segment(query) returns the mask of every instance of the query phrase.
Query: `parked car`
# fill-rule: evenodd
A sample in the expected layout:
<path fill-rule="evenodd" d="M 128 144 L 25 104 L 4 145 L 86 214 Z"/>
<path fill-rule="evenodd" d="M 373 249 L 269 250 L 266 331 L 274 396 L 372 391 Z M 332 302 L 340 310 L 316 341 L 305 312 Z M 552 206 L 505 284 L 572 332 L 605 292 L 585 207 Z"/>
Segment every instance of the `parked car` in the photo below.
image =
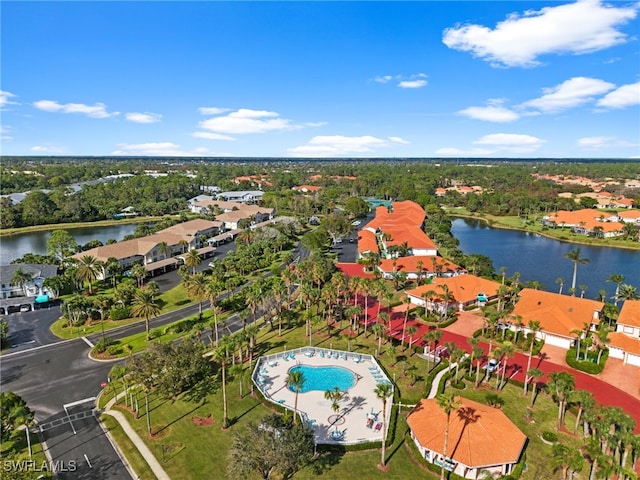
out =
<path fill-rule="evenodd" d="M 362 223 L 361 220 L 356 220 L 352 222 L 352 226 L 358 226 Z"/>
<path fill-rule="evenodd" d="M 28 305 L 24 304 L 20 306 L 19 311 L 22 312 L 27 312 L 31 311 L 31 309 L 30 305 Z"/>
<path fill-rule="evenodd" d="M 488 363 L 483 366 L 483 370 L 484 369 L 491 373 L 497 370 L 499 366 L 499 361 L 496 359 L 490 359 Z"/>

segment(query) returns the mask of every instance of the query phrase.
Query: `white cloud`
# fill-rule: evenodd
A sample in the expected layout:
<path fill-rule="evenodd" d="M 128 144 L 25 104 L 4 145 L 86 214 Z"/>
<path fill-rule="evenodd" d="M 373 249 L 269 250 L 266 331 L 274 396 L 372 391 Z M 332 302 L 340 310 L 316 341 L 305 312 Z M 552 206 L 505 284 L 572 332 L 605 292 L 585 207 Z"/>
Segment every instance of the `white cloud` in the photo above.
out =
<path fill-rule="evenodd" d="M 15 97 L 15 95 L 10 92 L 6 91 L 0 90 L 0 109 L 3 109 L 5 105 L 16 104 L 18 103 L 10 100 L 10 99 Z"/>
<path fill-rule="evenodd" d="M 13 140 L 13 136 L 9 135 L 10 127 L 6 125 L 0 125 L 0 141 L 9 142 Z"/>
<path fill-rule="evenodd" d="M 543 89 L 543 96 L 523 103 L 519 107 L 532 108 L 547 113 L 551 113 L 564 110 L 584 104 L 594 100 L 594 96 L 601 95 L 615 88 L 614 84 L 598 79 L 583 77 L 574 77 L 554 87 Z"/>
<path fill-rule="evenodd" d="M 387 83 L 393 79 L 393 76 L 389 75 L 384 75 L 386 76 L 378 76 L 373 80 L 379 83 Z"/>
<path fill-rule="evenodd" d="M 55 101 L 47 100 L 33 102 L 34 107 L 40 110 L 51 112 L 70 113 L 77 113 L 84 114 L 92 118 L 107 118 L 119 115 L 119 112 L 107 112 L 106 105 L 102 103 L 97 103 L 93 106 L 79 103 L 73 103 L 61 104 Z"/>
<path fill-rule="evenodd" d="M 410 89 L 422 88 L 428 85 L 427 79 L 427 75 L 423 73 L 416 73 L 418 74 L 404 75 L 397 75 L 393 76 L 391 75 L 379 76 L 374 79 L 375 82 L 386 84 L 392 81 L 398 82 L 396 84 L 399 88 Z"/>
<path fill-rule="evenodd" d="M 163 115 L 148 112 L 142 113 L 133 112 L 127 113 L 125 115 L 126 120 L 130 121 L 130 122 L 146 124 L 157 123 L 161 121 Z"/>
<path fill-rule="evenodd" d="M 49 146 L 37 145 L 31 148 L 31 149 L 34 153 L 38 153 L 57 154 L 63 153 L 63 150 L 61 148 L 53 146 Z"/>
<path fill-rule="evenodd" d="M 458 111 L 457 113 L 472 119 L 480 120 L 498 123 L 506 123 L 518 120 L 520 117 L 517 113 L 507 108 L 497 105 L 488 105 L 490 106 L 480 107 L 474 106 Z"/>
<path fill-rule="evenodd" d="M 498 23 L 494 29 L 476 24 L 460 25 L 447 29 L 443 32 L 443 42 L 450 48 L 468 52 L 477 57 L 490 62 L 495 66 L 520 67 L 531 67 L 539 64 L 538 57 L 547 54 L 584 54 L 605 49 L 626 41 L 628 37 L 617 28 L 635 18 L 640 7 L 637 2 L 625 7 L 618 8 L 604 4 L 599 0 L 580 0 L 574 3 L 545 7 L 537 11 L 532 10 L 526 11 L 522 14 L 512 13 L 503 21 Z"/>
<path fill-rule="evenodd" d="M 593 137 L 586 137 L 578 139 L 576 143 L 578 147 L 591 150 L 611 148 L 617 148 L 621 147 L 626 148 L 637 147 L 638 143 L 633 143 L 615 138 L 616 137 L 598 136 Z"/>
<path fill-rule="evenodd" d="M 421 88 L 427 85 L 427 81 L 422 79 L 418 79 L 420 80 L 412 80 L 400 81 L 397 85 L 401 88 L 407 88 L 411 89 L 416 88 Z"/>
<path fill-rule="evenodd" d="M 493 150 L 479 148 L 469 149 L 466 150 L 452 147 L 444 147 L 446 148 L 441 148 L 435 151 L 435 154 L 439 156 L 451 156 L 462 157 L 483 156 L 487 156 L 491 155 L 497 151 Z"/>
<path fill-rule="evenodd" d="M 377 149 L 398 145 L 408 144 L 409 142 L 399 137 L 389 137 L 386 139 L 369 136 L 350 137 L 339 135 L 331 136 L 318 136 L 314 137 L 305 145 L 300 146 L 288 149 L 289 154 L 298 157 L 326 157 L 341 156 L 359 154 L 369 154 L 373 152 Z"/>
<path fill-rule="evenodd" d="M 148 142 L 150 143 L 134 144 L 118 144 L 119 149 L 112 152 L 111 155 L 117 155 L 134 156 L 138 155 L 143 156 L 211 156 L 216 154 L 210 152 L 205 148 L 198 148 L 188 151 L 180 149 L 180 145 L 170 142 Z"/>
<path fill-rule="evenodd" d="M 200 138 L 214 140 L 234 141 L 237 140 L 233 137 L 226 135 L 210 132 L 206 132 L 197 131 L 190 135 L 196 138 Z"/>
<path fill-rule="evenodd" d="M 210 107 L 201 107 L 197 110 L 203 115 L 217 115 L 232 110 L 228 108 Z"/>
<path fill-rule="evenodd" d="M 217 133 L 226 134 L 247 134 L 264 133 L 274 131 L 292 130 L 302 128 L 301 126 L 293 125 L 290 120 L 281 118 L 279 114 L 275 112 L 261 110 L 243 109 L 239 109 L 226 115 L 214 117 L 200 122 L 199 126 L 204 129 Z"/>
<path fill-rule="evenodd" d="M 602 98 L 596 104 L 601 107 L 612 108 L 623 108 L 634 105 L 640 104 L 640 82 L 632 84 L 624 85 L 609 93 Z"/>
<path fill-rule="evenodd" d="M 485 135 L 472 142 L 473 144 L 482 145 L 490 145 L 502 152 L 515 153 L 529 153 L 538 150 L 545 142 L 545 140 L 529 135 L 520 134 L 497 133 Z"/>

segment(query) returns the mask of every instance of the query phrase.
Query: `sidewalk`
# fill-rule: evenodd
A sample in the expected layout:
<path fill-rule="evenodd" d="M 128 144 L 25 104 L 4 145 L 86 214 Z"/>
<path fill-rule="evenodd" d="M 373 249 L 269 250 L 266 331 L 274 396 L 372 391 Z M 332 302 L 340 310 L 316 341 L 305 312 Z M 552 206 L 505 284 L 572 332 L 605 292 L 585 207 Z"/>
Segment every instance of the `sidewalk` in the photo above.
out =
<path fill-rule="evenodd" d="M 158 480 L 170 480 L 169 476 L 164 470 L 154 455 L 140 437 L 131 426 L 124 415 L 121 412 L 111 409 L 115 403 L 116 399 L 114 398 L 107 403 L 102 413 L 112 416 L 117 421 L 131 441 L 136 447 L 151 469 Z M 117 445 L 106 429 L 105 430 L 106 434 L 108 435 L 113 445 Z"/>

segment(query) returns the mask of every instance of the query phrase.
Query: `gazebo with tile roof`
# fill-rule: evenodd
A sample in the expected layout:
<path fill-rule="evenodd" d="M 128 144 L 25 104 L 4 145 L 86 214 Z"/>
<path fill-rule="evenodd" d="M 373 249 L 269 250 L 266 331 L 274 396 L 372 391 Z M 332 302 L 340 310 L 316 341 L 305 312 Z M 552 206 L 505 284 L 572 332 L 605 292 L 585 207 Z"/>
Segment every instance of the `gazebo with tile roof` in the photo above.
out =
<path fill-rule="evenodd" d="M 430 462 L 440 466 L 444 464 L 446 469 L 462 477 L 472 479 L 479 478 L 480 472 L 485 470 L 498 475 L 509 475 L 520 459 L 526 444 L 527 438 L 507 417 L 501 410 L 459 396 L 455 398 L 459 406 L 451 412 L 449 419 L 449 432 L 446 458 L 443 451 L 445 430 L 447 425 L 447 416 L 434 398 L 421 400 L 408 416 L 407 421 L 411 432 L 411 436 L 423 458 Z"/>

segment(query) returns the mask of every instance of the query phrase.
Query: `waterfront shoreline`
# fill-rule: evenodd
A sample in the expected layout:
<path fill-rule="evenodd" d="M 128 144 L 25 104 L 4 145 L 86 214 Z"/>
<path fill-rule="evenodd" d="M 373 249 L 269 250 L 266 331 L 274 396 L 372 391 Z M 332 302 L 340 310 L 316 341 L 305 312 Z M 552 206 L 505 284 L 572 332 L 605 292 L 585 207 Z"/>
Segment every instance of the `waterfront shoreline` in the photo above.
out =
<path fill-rule="evenodd" d="M 608 243 L 600 243 L 584 241 L 580 241 L 580 239 L 570 239 L 562 237 L 562 238 L 552 235 L 545 231 L 540 231 L 524 227 L 520 228 L 505 224 L 492 219 L 489 219 L 483 216 L 479 216 L 459 213 L 453 213 L 449 211 L 446 211 L 447 215 L 453 218 L 460 218 L 481 221 L 490 227 L 499 229 L 526 232 L 539 235 L 557 241 L 581 245 L 587 245 L 591 247 L 595 247 L 616 248 L 634 251 L 640 251 L 640 242 L 637 242 L 637 246 L 631 245 L 621 245 Z M 601 239 L 605 242 L 607 242 L 607 239 Z"/>
<path fill-rule="evenodd" d="M 108 227 L 116 225 L 125 225 L 149 222 L 159 222 L 163 217 L 133 217 L 133 218 L 106 220 L 102 220 L 94 222 L 60 223 L 62 224 L 47 224 L 24 227 L 19 227 L 7 229 L 0 229 L 0 238 L 7 237 L 36 232 L 60 230 L 70 230 L 82 228 L 103 227 Z"/>

